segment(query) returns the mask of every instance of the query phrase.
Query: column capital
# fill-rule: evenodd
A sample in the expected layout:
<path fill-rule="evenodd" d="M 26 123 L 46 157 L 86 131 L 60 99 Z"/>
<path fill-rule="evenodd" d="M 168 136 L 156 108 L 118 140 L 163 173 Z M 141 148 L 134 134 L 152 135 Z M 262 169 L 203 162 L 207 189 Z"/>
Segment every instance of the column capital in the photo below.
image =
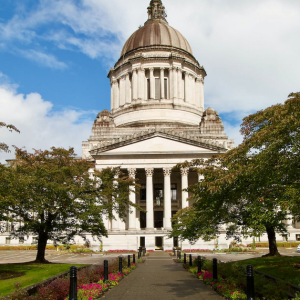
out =
<path fill-rule="evenodd" d="M 200 77 L 196 77 L 196 81 L 198 82 L 202 82 L 203 84 L 204 80 L 202 77 L 203 76 L 198 76 Z"/>
<path fill-rule="evenodd" d="M 150 67 L 149 69 L 150 71 L 154 71 L 154 67 Z"/>
<path fill-rule="evenodd" d="M 164 177 L 171 176 L 172 168 L 163 168 Z"/>
<path fill-rule="evenodd" d="M 160 67 L 161 72 L 162 71 L 166 69 L 165 67 Z"/>
<path fill-rule="evenodd" d="M 137 68 L 135 66 L 133 69 L 132 67 L 132 72 L 136 72 L 137 70 Z"/>
<path fill-rule="evenodd" d="M 183 176 L 187 176 L 189 172 L 189 168 L 187 167 L 185 168 L 180 168 L 181 174 Z"/>
<path fill-rule="evenodd" d="M 136 168 L 128 168 L 128 171 L 129 177 L 135 179 L 136 173 Z"/>
<path fill-rule="evenodd" d="M 145 170 L 147 178 L 148 177 L 152 177 L 154 173 L 154 168 L 146 168 Z"/>
<path fill-rule="evenodd" d="M 117 78 L 116 80 L 115 78 L 111 80 L 111 84 L 116 84 L 117 82 Z"/>
<path fill-rule="evenodd" d="M 140 66 L 138 69 L 138 71 L 143 72 L 145 72 L 145 68 Z"/>

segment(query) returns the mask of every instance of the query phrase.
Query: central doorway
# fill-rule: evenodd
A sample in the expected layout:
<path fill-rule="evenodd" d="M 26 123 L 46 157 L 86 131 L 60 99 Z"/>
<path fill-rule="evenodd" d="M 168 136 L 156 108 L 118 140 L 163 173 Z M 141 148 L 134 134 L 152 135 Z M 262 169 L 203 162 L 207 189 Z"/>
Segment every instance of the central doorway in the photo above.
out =
<path fill-rule="evenodd" d="M 158 250 L 163 250 L 163 237 L 155 237 L 155 249 Z"/>
<path fill-rule="evenodd" d="M 163 211 L 154 211 L 154 227 L 158 229 L 161 229 L 163 226 Z"/>

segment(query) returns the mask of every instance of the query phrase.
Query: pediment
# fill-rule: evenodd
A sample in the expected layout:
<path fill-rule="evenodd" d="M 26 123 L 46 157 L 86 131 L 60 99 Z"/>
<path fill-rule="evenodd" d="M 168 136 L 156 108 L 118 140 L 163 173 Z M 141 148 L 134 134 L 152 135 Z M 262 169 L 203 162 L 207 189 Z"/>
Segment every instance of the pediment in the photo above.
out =
<path fill-rule="evenodd" d="M 172 133 L 160 132 L 154 132 L 141 135 L 134 135 L 121 140 L 114 141 L 103 143 L 99 145 L 89 152 L 91 155 L 108 154 L 106 155 L 113 154 L 111 155 L 120 154 L 151 154 L 174 153 L 208 153 L 206 152 L 215 153 L 226 152 L 227 150 L 224 145 L 217 142 L 211 141 L 210 143 L 201 139 L 194 139 L 188 136 L 179 136 Z"/>

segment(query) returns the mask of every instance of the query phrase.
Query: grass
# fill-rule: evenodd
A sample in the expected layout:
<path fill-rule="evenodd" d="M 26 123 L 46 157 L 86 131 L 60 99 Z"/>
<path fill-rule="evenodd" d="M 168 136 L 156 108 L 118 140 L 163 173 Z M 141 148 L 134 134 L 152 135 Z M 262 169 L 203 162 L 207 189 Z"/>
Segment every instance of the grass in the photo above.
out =
<path fill-rule="evenodd" d="M 10 272 L 14 272 L 21 273 L 22 276 L 10 279 L 0 280 L 0 296 L 5 296 L 13 292 L 15 288 L 14 284 L 18 282 L 22 285 L 19 287 L 24 288 L 42 281 L 64 272 L 68 270 L 72 266 L 77 266 L 79 267 L 84 265 L 74 264 L 76 265 L 67 264 L 32 264 L 0 264 L 0 273 Z"/>
<path fill-rule="evenodd" d="M 251 259 L 235 262 L 233 262 L 237 264 L 245 267 L 250 264 L 253 265 L 254 269 L 283 280 L 288 281 L 300 287 L 300 269 L 293 267 L 293 265 L 300 262 L 300 257 L 289 257 L 285 256 L 283 257 L 263 257 L 259 258 Z"/>

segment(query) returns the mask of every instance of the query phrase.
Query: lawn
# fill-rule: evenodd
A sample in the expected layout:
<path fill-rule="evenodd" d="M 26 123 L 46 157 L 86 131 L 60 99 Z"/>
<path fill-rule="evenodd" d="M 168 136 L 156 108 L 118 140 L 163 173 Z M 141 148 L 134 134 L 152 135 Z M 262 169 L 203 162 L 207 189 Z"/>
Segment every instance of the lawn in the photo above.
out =
<path fill-rule="evenodd" d="M 72 265 L 68 264 L 0 264 L 0 296 L 5 296 L 13 292 L 15 288 L 13 283 L 19 282 L 21 287 L 24 288 L 42 281 L 69 270 Z M 75 264 L 74 266 L 80 267 L 84 265 Z M 12 277 L 15 276 L 15 278 L 5 279 L 8 277 Z M 17 277 L 14 275 L 22 275 Z"/>
<path fill-rule="evenodd" d="M 263 272 L 270 275 L 290 282 L 296 285 L 300 285 L 300 269 L 293 267 L 293 265 L 300 262 L 300 257 L 290 257 L 284 256 L 286 257 L 264 257 L 246 260 L 235 262 L 239 265 L 244 266 L 251 264 L 255 270 Z"/>

